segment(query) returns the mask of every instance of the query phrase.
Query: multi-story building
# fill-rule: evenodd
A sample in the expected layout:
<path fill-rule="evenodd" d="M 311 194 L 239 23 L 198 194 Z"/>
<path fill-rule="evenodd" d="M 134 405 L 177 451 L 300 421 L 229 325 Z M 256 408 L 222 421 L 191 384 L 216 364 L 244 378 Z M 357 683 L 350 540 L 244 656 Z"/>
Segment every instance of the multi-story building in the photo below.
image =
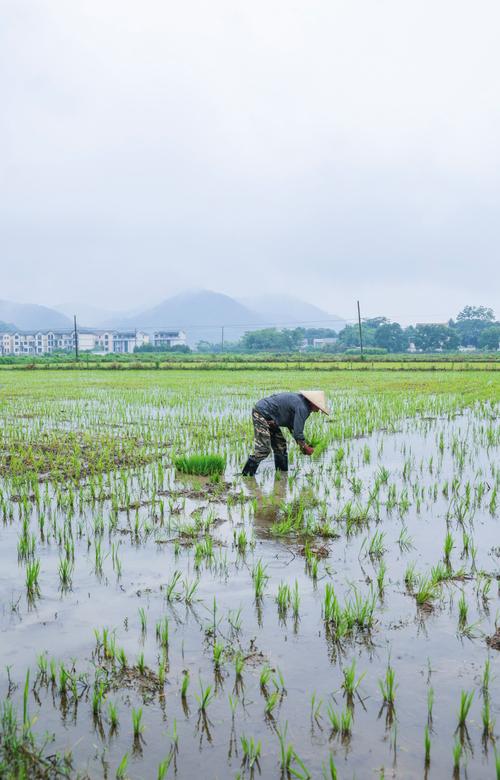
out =
<path fill-rule="evenodd" d="M 0 332 L 0 355 L 39 355 L 48 354 L 58 351 L 75 351 L 75 330 L 49 330 L 45 331 L 28 332 L 20 331 L 12 333 Z M 81 352 L 118 353 L 133 353 L 135 347 L 149 343 L 149 335 L 140 331 L 103 331 L 86 328 L 77 330 L 78 347 Z"/>
<path fill-rule="evenodd" d="M 139 331 L 131 330 L 133 331 L 117 331 L 113 333 L 113 353 L 133 353 L 135 348 L 142 346 L 146 343 L 149 343 L 149 336 L 146 334 Z"/>
<path fill-rule="evenodd" d="M 153 335 L 153 343 L 154 347 L 163 348 L 169 348 L 180 345 L 183 346 L 187 344 L 187 340 L 186 333 L 181 330 L 176 331 L 156 331 Z"/>

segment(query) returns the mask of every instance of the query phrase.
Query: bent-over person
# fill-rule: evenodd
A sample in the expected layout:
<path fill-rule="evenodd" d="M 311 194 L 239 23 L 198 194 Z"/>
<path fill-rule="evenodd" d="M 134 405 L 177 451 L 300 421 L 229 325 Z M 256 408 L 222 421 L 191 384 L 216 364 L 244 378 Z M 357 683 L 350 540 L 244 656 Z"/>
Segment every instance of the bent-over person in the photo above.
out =
<path fill-rule="evenodd" d="M 315 390 L 305 390 L 297 393 L 287 392 L 274 394 L 258 401 L 252 411 L 252 418 L 254 429 L 254 450 L 248 459 L 242 471 L 242 476 L 254 476 L 260 463 L 273 451 L 276 470 L 288 472 L 288 460 L 286 440 L 280 428 L 287 427 L 303 453 L 311 456 L 314 450 L 306 441 L 304 434 L 304 424 L 311 413 L 320 411 L 328 415 L 325 396 L 323 391 Z"/>

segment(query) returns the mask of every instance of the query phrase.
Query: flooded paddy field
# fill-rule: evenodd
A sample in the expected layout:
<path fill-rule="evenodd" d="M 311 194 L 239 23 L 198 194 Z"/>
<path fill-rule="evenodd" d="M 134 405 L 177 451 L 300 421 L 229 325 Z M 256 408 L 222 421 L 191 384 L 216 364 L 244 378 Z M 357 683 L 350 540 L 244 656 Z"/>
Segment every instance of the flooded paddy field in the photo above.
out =
<path fill-rule="evenodd" d="M 500 380 L 495 372 L 347 372 L 281 371 L 2 372 L 0 382 L 0 778 L 358 778 L 500 778 L 500 468 Z M 290 472 L 280 478 L 269 458 L 253 480 L 238 475 L 252 445 L 251 408 L 256 399 L 275 391 L 320 386 L 327 394 L 332 416 L 310 416 L 305 436 L 321 441 L 321 454 L 308 460 L 290 440 Z M 177 456 L 215 454 L 225 459 L 225 473 L 207 478 L 186 475 L 174 467 Z"/>

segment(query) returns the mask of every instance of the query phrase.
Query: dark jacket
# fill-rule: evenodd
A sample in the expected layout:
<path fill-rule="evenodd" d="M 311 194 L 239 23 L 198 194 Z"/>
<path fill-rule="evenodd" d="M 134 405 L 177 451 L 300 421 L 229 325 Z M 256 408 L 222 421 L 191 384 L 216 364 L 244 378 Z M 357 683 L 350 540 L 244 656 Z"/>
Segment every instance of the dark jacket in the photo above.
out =
<path fill-rule="evenodd" d="M 304 430 L 304 425 L 312 410 L 310 405 L 306 398 L 297 393 L 286 392 L 275 394 L 260 400 L 256 403 L 255 408 L 265 417 L 279 426 L 288 428 L 295 440 L 299 443 L 305 443 L 303 428 Z"/>

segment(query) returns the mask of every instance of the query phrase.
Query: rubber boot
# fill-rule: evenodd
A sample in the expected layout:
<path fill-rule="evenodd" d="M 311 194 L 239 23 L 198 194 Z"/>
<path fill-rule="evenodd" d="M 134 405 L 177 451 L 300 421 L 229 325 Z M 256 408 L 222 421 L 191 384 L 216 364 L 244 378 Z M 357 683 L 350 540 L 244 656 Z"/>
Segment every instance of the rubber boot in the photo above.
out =
<path fill-rule="evenodd" d="M 286 453 L 274 453 L 274 457 L 275 467 L 277 471 L 288 472 L 288 457 Z"/>
<path fill-rule="evenodd" d="M 257 470 L 259 465 L 259 461 L 255 460 L 251 455 L 247 461 L 242 471 L 242 476 L 254 476 Z"/>

